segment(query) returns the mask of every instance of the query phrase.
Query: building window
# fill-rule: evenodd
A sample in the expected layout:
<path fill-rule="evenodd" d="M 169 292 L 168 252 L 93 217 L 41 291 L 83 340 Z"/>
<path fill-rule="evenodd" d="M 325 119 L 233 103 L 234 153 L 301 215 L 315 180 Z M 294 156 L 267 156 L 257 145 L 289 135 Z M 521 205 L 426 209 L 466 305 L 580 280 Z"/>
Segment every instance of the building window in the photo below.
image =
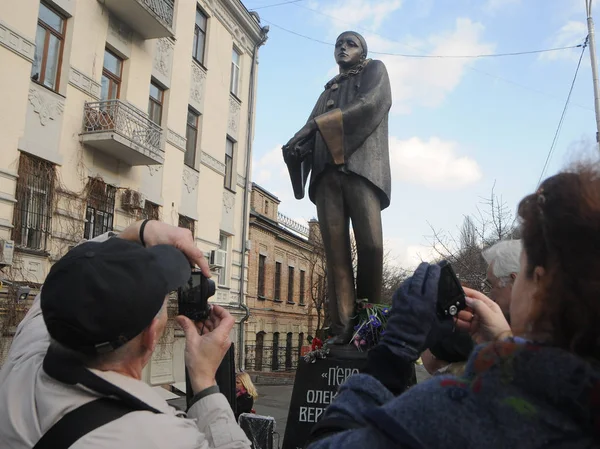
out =
<path fill-rule="evenodd" d="M 143 215 L 145 219 L 152 220 L 160 220 L 159 207 L 158 205 L 146 200 L 145 202 Z"/>
<path fill-rule="evenodd" d="M 288 267 L 288 293 L 287 302 L 290 303 L 294 304 L 294 267 Z"/>
<path fill-rule="evenodd" d="M 274 332 L 273 337 L 272 356 L 271 367 L 272 371 L 278 371 L 279 369 L 279 332 Z"/>
<path fill-rule="evenodd" d="M 235 142 L 228 137 L 226 140 L 225 166 L 225 172 L 224 185 L 227 189 L 232 190 L 233 188 L 233 170 L 234 150 Z"/>
<path fill-rule="evenodd" d="M 274 296 L 274 300 L 276 301 L 280 301 L 281 291 L 281 271 L 282 265 L 280 262 L 276 262 L 275 277 Z"/>
<path fill-rule="evenodd" d="M 195 220 L 192 219 L 188 217 L 179 214 L 178 227 L 189 229 L 191 232 L 193 237 L 195 234 Z"/>
<path fill-rule="evenodd" d="M 47 249 L 48 240 L 51 230 L 51 219 L 53 195 L 55 186 L 55 166 L 49 162 L 21 153 L 20 155 L 16 193 L 17 202 L 15 206 L 14 217 L 13 239 L 18 246 L 35 250 L 43 251 Z"/>
<path fill-rule="evenodd" d="M 228 256 L 229 236 L 225 234 L 221 233 L 219 241 L 219 249 L 225 253 L 225 259 L 224 266 L 220 269 L 218 277 L 218 286 L 228 286 L 229 282 L 228 275 Z"/>
<path fill-rule="evenodd" d="M 293 357 L 293 333 L 289 332 L 286 336 L 286 346 L 285 365 L 285 369 L 287 370 L 291 370 L 293 365 L 292 363 Z"/>
<path fill-rule="evenodd" d="M 233 47 L 232 54 L 231 74 L 230 85 L 230 91 L 234 96 L 239 97 L 240 75 L 240 68 L 241 54 Z"/>
<path fill-rule="evenodd" d="M 258 272 L 258 285 L 257 294 L 258 298 L 265 299 L 265 276 L 266 256 L 264 255 L 259 255 Z"/>
<path fill-rule="evenodd" d="M 204 65 L 205 61 L 205 49 L 206 39 L 207 23 L 208 19 L 206 15 L 199 9 L 196 10 L 196 15 L 194 32 L 193 53 L 193 57 L 196 61 L 202 65 Z"/>
<path fill-rule="evenodd" d="M 256 334 L 255 354 L 255 358 L 254 369 L 257 371 L 262 371 L 263 365 L 263 360 L 264 338 L 266 332 L 262 331 Z"/>
<path fill-rule="evenodd" d="M 123 60 L 109 50 L 105 48 L 103 68 L 101 83 L 101 100 L 114 100 L 119 98 L 123 64 Z"/>
<path fill-rule="evenodd" d="M 59 14 L 44 3 L 40 3 L 38 22 L 36 34 L 34 61 L 33 62 L 31 76 L 32 80 L 45 86 L 55 91 L 58 91 L 60 78 L 60 68 L 62 61 L 62 57 L 65 34 L 65 19 Z"/>
<path fill-rule="evenodd" d="M 117 190 L 116 187 L 106 184 L 102 180 L 95 178 L 90 178 L 88 185 L 88 193 L 86 215 L 86 221 L 84 229 L 84 238 L 89 240 L 105 233 L 113 230 L 115 199 Z"/>
<path fill-rule="evenodd" d="M 266 199 L 265 201 L 264 208 L 265 214 L 266 216 L 269 212 L 269 203 Z"/>
<path fill-rule="evenodd" d="M 164 89 L 159 86 L 153 82 L 151 82 L 150 87 L 150 91 L 148 109 L 148 113 L 149 117 L 152 121 L 158 125 L 161 125 L 162 119 L 163 108 L 164 100 Z"/>
<path fill-rule="evenodd" d="M 305 305 L 305 276 L 306 272 L 302 269 L 300 272 L 300 285 L 299 300 L 299 304 L 301 305 Z"/>
<path fill-rule="evenodd" d="M 323 295 L 324 279 L 322 275 L 318 275 L 317 288 L 317 303 L 321 303 L 323 299 Z"/>
<path fill-rule="evenodd" d="M 300 332 L 298 338 L 298 356 L 301 356 L 302 354 L 302 347 L 304 343 L 304 333 Z"/>
<path fill-rule="evenodd" d="M 196 160 L 196 151 L 198 138 L 199 126 L 199 114 L 190 108 L 188 108 L 187 120 L 186 135 L 186 151 L 184 157 L 184 164 L 190 167 L 195 168 Z"/>

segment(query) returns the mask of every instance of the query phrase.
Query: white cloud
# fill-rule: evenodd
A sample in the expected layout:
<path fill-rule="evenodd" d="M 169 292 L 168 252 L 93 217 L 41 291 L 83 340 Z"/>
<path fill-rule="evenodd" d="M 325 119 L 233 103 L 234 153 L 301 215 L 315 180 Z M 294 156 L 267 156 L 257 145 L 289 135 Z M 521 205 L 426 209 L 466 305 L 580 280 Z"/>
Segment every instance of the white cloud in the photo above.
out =
<path fill-rule="evenodd" d="M 392 170 L 392 179 L 426 186 L 430 188 L 458 189 L 463 188 L 478 181 L 482 178 L 482 172 L 477 162 L 470 157 L 457 155 L 457 146 L 456 142 L 446 141 L 433 137 L 426 141 L 415 137 L 403 141 L 391 136 L 390 141 L 390 155 Z"/>
<path fill-rule="evenodd" d="M 587 25 L 582 21 L 569 20 L 566 24 L 562 26 L 550 40 L 549 45 L 553 48 L 565 47 L 580 44 L 587 34 Z M 565 50 L 544 53 L 539 56 L 539 59 L 544 60 L 556 60 L 560 59 L 575 60 L 579 58 L 582 49 L 573 49 L 569 51 Z"/>
<path fill-rule="evenodd" d="M 393 237 L 389 238 L 385 237 L 384 247 L 390 252 L 388 263 L 394 266 L 409 270 L 416 268 L 422 261 L 430 262 L 436 258 L 436 254 L 433 248 L 429 245 L 410 243 L 403 238 Z"/>
<path fill-rule="evenodd" d="M 364 0 L 338 0 L 332 3 L 330 2 L 320 4 L 320 11 L 329 16 L 342 18 L 346 26 L 355 27 L 359 24 L 372 30 L 379 29 L 383 21 L 392 13 L 401 8 L 402 4 L 402 0 L 378 0 L 374 1 Z"/>
<path fill-rule="evenodd" d="M 511 6 L 517 5 L 521 3 L 521 0 L 487 0 L 483 7 L 484 11 L 488 13 L 488 14 L 492 14 L 506 7 Z"/>
<path fill-rule="evenodd" d="M 434 108 L 442 104 L 448 94 L 454 90 L 461 82 L 468 64 L 473 62 L 466 58 L 428 59 L 408 58 L 393 56 L 380 56 L 387 67 L 392 85 L 393 101 L 393 112 L 410 113 L 414 107 L 424 106 Z M 474 22 L 466 18 L 460 18 L 455 21 L 455 29 L 430 36 L 416 45 L 409 53 L 424 53 L 436 55 L 474 55 L 494 52 L 494 45 L 482 42 L 484 28 L 482 24 Z M 372 48 L 382 52 L 395 53 L 407 53 L 406 48 L 400 44 L 377 37 L 369 36 L 368 40 Z"/>

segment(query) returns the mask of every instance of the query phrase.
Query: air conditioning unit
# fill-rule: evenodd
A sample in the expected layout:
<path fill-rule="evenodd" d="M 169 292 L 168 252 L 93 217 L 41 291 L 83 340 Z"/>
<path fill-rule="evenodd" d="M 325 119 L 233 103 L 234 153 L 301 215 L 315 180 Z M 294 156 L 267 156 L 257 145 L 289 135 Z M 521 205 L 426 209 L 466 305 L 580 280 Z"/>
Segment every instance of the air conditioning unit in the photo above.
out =
<path fill-rule="evenodd" d="M 131 189 L 125 189 L 121 197 L 122 208 L 127 211 L 138 210 L 144 209 L 145 203 L 145 198 L 141 193 Z"/>
<path fill-rule="evenodd" d="M 227 256 L 227 252 L 222 250 L 212 250 L 211 252 L 210 259 L 210 263 L 211 267 L 216 268 L 221 268 L 225 267 Z"/>
<path fill-rule="evenodd" d="M 9 266 L 13 264 L 14 245 L 14 241 L 10 240 L 0 240 L 0 265 Z"/>

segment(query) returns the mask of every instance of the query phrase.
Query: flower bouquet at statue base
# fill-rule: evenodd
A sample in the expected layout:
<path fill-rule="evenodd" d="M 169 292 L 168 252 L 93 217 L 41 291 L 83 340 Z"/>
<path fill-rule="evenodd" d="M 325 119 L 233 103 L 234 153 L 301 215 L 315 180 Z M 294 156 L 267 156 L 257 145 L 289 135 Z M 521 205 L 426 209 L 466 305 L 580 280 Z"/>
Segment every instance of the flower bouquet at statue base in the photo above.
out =
<path fill-rule="evenodd" d="M 391 308 L 385 305 L 369 303 L 366 299 L 358 300 L 357 309 L 357 314 L 355 318 L 356 324 L 354 328 L 355 332 L 350 343 L 356 347 L 359 351 L 367 351 L 378 344 L 385 332 L 385 329 Z"/>
<path fill-rule="evenodd" d="M 389 306 L 369 303 L 366 299 L 357 301 L 357 312 L 353 320 L 356 324 L 354 327 L 354 333 L 349 345 L 354 346 L 359 352 L 367 351 L 378 344 L 385 332 L 385 329 L 391 308 Z M 311 351 L 304 356 L 304 360 L 308 363 L 314 363 L 319 359 L 325 359 L 330 353 L 326 343 L 315 337 L 312 341 Z"/>

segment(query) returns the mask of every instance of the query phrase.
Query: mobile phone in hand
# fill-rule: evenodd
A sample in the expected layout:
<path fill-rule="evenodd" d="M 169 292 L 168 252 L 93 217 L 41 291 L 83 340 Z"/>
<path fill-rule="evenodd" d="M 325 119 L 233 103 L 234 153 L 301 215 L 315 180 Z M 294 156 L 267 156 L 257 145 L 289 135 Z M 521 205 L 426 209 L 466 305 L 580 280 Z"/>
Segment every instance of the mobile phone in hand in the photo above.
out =
<path fill-rule="evenodd" d="M 451 265 L 448 261 L 443 261 L 438 264 L 441 268 L 440 278 L 438 286 L 437 309 L 437 314 L 440 319 L 446 319 L 455 317 L 459 311 L 466 308 L 465 294 L 458 278 Z"/>

